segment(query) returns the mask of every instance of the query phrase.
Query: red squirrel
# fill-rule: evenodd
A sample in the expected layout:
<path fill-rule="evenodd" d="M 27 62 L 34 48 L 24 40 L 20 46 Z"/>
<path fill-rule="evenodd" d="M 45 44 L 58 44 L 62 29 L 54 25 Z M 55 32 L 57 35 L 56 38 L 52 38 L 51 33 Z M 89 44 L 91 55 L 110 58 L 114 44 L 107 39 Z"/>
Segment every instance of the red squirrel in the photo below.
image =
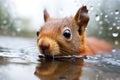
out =
<path fill-rule="evenodd" d="M 37 41 L 38 47 L 41 53 L 45 55 L 46 56 L 60 56 L 77 55 L 91 55 L 99 53 L 108 52 L 112 50 L 111 46 L 106 42 L 93 37 L 86 37 L 86 30 L 85 32 L 88 22 L 89 22 L 89 18 L 88 11 L 86 6 L 82 6 L 77 12 L 75 15 L 76 16 L 67 17 L 58 19 L 56 18 L 51 18 L 49 14 L 45 9 L 44 12 L 44 19 L 45 23 L 37 33 Z"/>

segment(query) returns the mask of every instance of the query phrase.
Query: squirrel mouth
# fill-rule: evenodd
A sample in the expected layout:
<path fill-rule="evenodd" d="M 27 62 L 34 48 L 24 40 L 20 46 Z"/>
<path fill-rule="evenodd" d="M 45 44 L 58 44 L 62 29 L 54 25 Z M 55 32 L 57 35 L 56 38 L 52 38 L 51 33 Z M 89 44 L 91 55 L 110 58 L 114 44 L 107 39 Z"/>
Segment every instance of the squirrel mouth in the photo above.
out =
<path fill-rule="evenodd" d="M 73 60 L 77 59 L 84 60 L 82 59 L 87 59 L 87 56 L 85 55 L 77 55 L 65 56 L 61 56 L 55 55 L 57 56 L 47 55 L 39 55 L 39 58 L 42 59 L 56 59 L 54 60 L 65 59 L 63 60 L 68 59 Z"/>

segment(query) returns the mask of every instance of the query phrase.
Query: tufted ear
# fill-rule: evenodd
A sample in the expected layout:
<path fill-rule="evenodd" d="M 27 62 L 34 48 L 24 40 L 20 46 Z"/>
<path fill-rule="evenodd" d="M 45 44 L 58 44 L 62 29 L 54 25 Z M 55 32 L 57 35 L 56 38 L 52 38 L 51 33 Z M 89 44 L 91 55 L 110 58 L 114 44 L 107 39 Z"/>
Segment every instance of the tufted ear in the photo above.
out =
<path fill-rule="evenodd" d="M 50 16 L 46 9 L 44 9 L 44 21 L 47 22 L 50 18 Z"/>
<path fill-rule="evenodd" d="M 89 20 L 88 11 L 86 6 L 82 6 L 77 12 L 75 16 L 74 15 L 74 19 L 76 23 L 79 27 L 78 31 L 81 36 L 83 32 L 84 32 Z"/>

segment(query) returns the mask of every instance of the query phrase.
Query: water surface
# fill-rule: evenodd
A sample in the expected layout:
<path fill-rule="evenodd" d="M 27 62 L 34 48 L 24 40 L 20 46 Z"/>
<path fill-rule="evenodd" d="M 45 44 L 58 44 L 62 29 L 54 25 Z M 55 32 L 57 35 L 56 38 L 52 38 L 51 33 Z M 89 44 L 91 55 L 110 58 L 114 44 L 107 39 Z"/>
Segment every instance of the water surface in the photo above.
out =
<path fill-rule="evenodd" d="M 39 53 L 37 48 L 36 39 L 32 38 L 28 38 L 12 37 L 8 37 L 0 36 L 0 80 L 120 80 L 120 50 L 117 50 L 113 52 L 107 54 L 107 53 L 99 55 L 93 56 L 88 56 L 88 59 L 73 59 L 49 60 L 41 59 L 39 62 L 38 59 L 39 59 L 38 57 Z"/>

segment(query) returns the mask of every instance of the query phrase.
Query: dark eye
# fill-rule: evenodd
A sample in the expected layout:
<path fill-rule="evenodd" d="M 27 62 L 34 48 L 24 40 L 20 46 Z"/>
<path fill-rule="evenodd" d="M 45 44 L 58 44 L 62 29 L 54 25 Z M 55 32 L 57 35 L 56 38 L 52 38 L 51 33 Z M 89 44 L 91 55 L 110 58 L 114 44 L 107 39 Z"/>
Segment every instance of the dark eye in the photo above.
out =
<path fill-rule="evenodd" d="M 71 31 L 69 29 L 65 29 L 67 30 L 64 30 L 63 35 L 66 39 L 71 39 Z"/>
<path fill-rule="evenodd" d="M 37 30 L 36 35 L 39 36 L 39 31 L 38 32 Z"/>

